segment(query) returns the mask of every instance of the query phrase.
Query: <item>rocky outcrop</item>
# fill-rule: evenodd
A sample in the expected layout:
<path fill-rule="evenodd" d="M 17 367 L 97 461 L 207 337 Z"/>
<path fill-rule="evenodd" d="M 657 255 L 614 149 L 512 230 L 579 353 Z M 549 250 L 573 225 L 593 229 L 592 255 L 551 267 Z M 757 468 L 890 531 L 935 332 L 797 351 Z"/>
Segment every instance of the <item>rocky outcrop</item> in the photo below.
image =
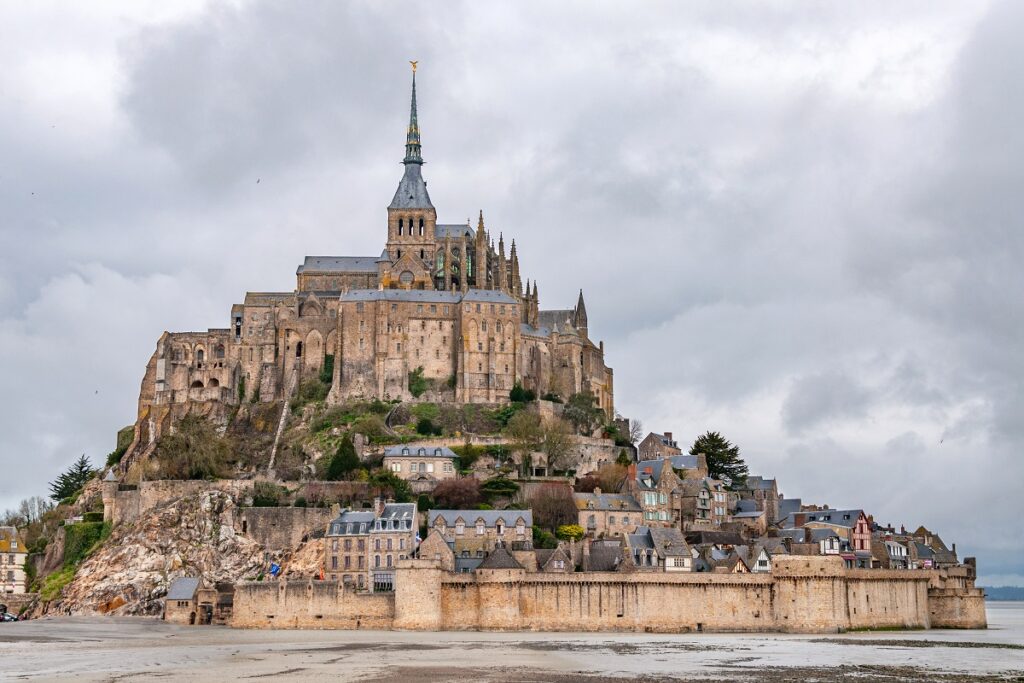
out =
<path fill-rule="evenodd" d="M 105 613 L 119 615 L 155 615 L 161 612 L 163 598 L 172 580 L 184 576 L 200 576 L 208 583 L 255 578 L 265 567 L 264 549 L 252 539 L 235 533 L 236 502 L 227 493 L 212 490 L 176 499 L 157 507 L 135 522 L 117 526 L 99 549 L 80 564 L 72 582 L 64 588 L 61 598 L 35 608 L 34 617 L 48 613 L 67 614 Z"/>

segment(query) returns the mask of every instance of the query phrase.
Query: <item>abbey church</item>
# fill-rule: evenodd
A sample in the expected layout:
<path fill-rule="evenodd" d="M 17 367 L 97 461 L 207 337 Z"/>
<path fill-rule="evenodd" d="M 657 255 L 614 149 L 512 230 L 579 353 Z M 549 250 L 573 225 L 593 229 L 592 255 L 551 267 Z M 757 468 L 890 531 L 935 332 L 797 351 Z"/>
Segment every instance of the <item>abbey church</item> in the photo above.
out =
<path fill-rule="evenodd" d="M 228 327 L 199 332 L 163 333 L 148 365 L 140 397 L 140 424 L 176 404 L 212 401 L 230 405 L 242 401 L 270 402 L 287 398 L 304 379 L 320 378 L 331 383 L 329 403 L 355 398 L 449 401 L 464 403 L 504 403 L 515 383 L 540 395 L 564 397 L 589 390 L 609 416 L 614 413 L 612 371 L 605 363 L 603 345 L 591 342 L 582 291 L 573 308 L 541 311 L 537 282 L 524 281 L 514 240 L 507 251 L 501 234 L 496 242 L 481 213 L 477 225 L 439 223 L 423 177 L 414 67 L 403 175 L 387 210 L 386 245 L 378 256 L 307 256 L 298 269 L 295 292 L 247 292 L 243 302 L 232 306 Z"/>

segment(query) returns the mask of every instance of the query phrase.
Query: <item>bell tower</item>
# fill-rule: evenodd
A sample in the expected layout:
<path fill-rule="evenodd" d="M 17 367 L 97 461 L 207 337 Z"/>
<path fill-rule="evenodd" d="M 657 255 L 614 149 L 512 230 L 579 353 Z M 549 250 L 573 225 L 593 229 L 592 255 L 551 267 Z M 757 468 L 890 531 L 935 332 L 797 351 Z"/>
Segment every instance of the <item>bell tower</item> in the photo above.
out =
<path fill-rule="evenodd" d="M 434 261 L 436 216 L 436 211 L 431 202 L 422 173 L 423 160 L 421 154 L 420 131 L 418 125 L 416 83 L 417 61 L 412 61 L 412 90 L 409 126 L 407 130 L 406 153 L 403 161 L 404 173 L 391 203 L 388 207 L 388 237 L 386 250 L 393 263 L 403 256 L 409 255 L 422 262 L 425 268 L 430 270 Z"/>

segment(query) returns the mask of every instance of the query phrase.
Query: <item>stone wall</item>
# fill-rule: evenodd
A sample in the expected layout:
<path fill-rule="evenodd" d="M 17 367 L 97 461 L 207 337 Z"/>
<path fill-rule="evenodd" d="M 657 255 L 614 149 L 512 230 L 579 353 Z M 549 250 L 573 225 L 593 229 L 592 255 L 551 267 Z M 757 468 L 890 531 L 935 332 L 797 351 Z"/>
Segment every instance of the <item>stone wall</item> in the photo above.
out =
<path fill-rule="evenodd" d="M 236 627 L 281 627 L 390 628 L 416 630 L 499 630 L 677 632 L 700 631 L 772 631 L 822 633 L 864 628 L 927 628 L 931 626 L 984 627 L 984 605 L 979 590 L 954 587 L 929 589 L 929 584 L 946 580 L 939 571 L 845 570 L 837 557 L 776 557 L 772 574 L 647 573 L 631 574 L 588 572 L 563 574 L 529 573 L 519 569 L 478 570 L 470 575 L 445 572 L 432 560 L 401 561 L 396 570 L 396 592 L 373 595 L 355 594 L 340 588 L 336 582 L 279 582 L 243 584 L 235 596 Z"/>
<path fill-rule="evenodd" d="M 290 551 L 299 546 L 304 537 L 315 531 L 324 531 L 332 517 L 332 510 L 328 508 L 263 507 L 265 508 L 243 508 L 238 517 L 238 524 L 242 525 L 238 530 L 247 535 L 269 551 Z"/>
<path fill-rule="evenodd" d="M 394 593 L 359 593 L 336 582 L 316 581 L 281 581 L 249 582 L 236 585 L 231 625 L 242 628 L 382 629 L 391 628 L 394 620 Z"/>

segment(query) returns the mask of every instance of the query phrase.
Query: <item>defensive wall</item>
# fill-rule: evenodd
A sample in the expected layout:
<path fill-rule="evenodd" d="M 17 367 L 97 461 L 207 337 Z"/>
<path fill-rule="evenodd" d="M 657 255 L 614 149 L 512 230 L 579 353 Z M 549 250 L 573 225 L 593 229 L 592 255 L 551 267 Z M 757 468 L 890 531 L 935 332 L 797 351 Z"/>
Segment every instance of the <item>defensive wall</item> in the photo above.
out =
<path fill-rule="evenodd" d="M 470 575 L 442 571 L 433 560 L 408 560 L 398 563 L 394 593 L 360 594 L 334 583 L 308 580 L 241 584 L 235 594 L 233 626 L 248 628 L 377 628 L 415 630 L 489 630 L 679 632 L 700 631 L 801 632 L 822 633 L 874 628 L 985 627 L 983 595 L 971 586 L 957 587 L 938 570 L 845 570 L 837 557 L 775 557 L 772 574 L 662 573 L 528 573 L 518 569 L 478 570 Z"/>

